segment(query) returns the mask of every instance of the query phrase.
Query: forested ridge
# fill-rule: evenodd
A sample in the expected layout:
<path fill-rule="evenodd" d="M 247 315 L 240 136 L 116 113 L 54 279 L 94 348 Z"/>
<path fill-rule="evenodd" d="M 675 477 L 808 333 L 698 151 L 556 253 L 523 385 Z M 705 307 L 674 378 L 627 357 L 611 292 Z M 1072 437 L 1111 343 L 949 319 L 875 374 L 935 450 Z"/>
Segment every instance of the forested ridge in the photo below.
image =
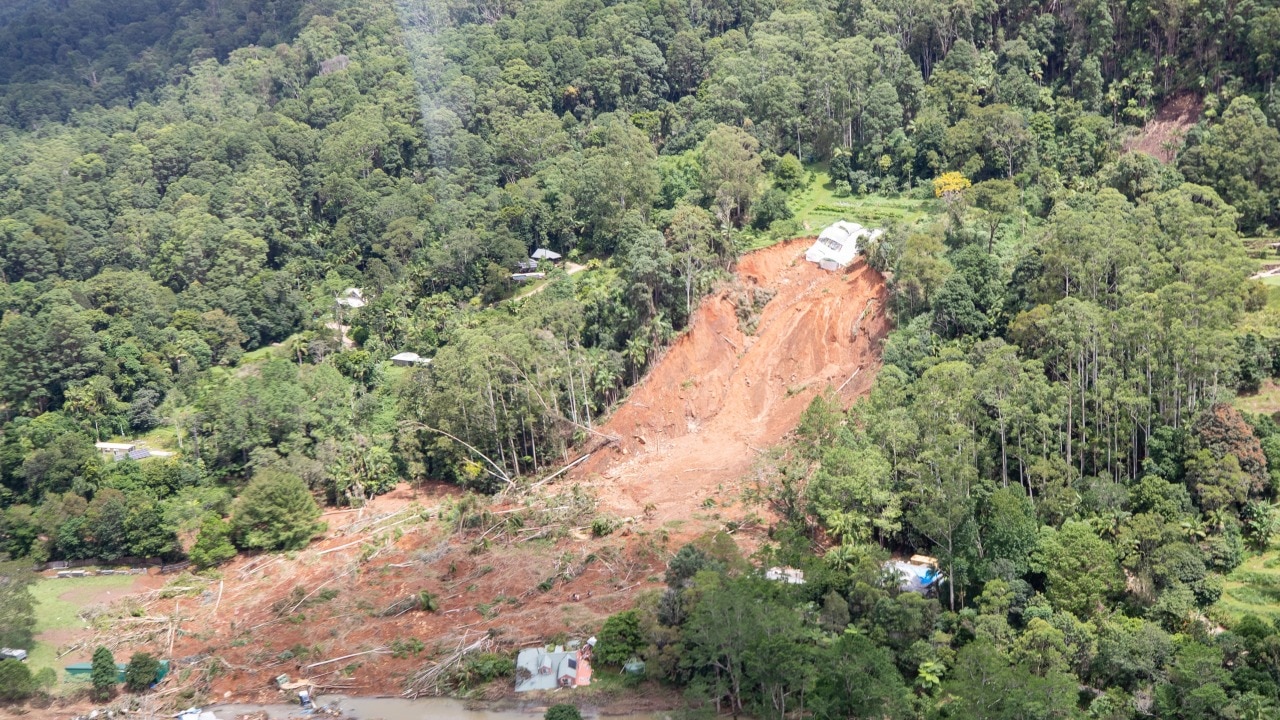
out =
<path fill-rule="evenodd" d="M 679 551 L 664 590 L 613 621 L 611 662 L 642 656 L 649 670 L 718 709 L 764 716 L 986 718 L 1268 718 L 1280 713 L 1280 597 L 1272 576 L 1257 575 L 1260 617 L 1223 602 L 1226 575 L 1275 544 L 1280 428 L 1274 415 L 1242 412 L 1231 402 L 1280 376 L 1279 296 L 1252 276 L 1280 220 L 1280 105 L 1272 89 L 1280 57 L 1280 2 L 1051 2 L 884 0 L 839 3 L 547 0 L 501 3 L 412 0 L 62 0 L 0 7 L 0 550 L 23 565 L 50 559 L 158 557 L 215 566 L 242 550 L 297 549 L 315 534 L 320 504 L 356 504 L 401 480 L 444 479 L 483 494 L 556 467 L 685 327 L 701 296 L 726 279 L 743 250 L 803 234 L 866 198 L 905 197 L 930 208 L 926 221 L 891 224 L 864 257 L 888 279 L 895 325 L 873 393 L 846 412 L 831 395 L 814 401 L 792 440 L 763 460 L 754 496 L 776 521 L 756 561 L 802 567 L 808 582 L 792 587 L 760 580 L 720 536 Z M 1189 96 L 1204 109 L 1198 124 L 1166 140 L 1162 159 L 1123 148 L 1166 102 Z M 936 557 L 945 579 L 936 599 L 899 591 L 883 560 L 920 551 Z M 585 269 L 547 263 L 536 294 L 510 277 L 534 249 L 547 247 Z M 114 462 L 94 442 L 137 437 L 176 455 Z M 0 645 L 29 645 L 31 627 L 0 612 Z M 405 350 L 432 359 L 428 367 L 392 368 L 388 358 Z M 835 204 L 806 216 L 800 199 L 820 190 Z M 335 303 L 349 287 L 363 290 L 364 307 Z"/>

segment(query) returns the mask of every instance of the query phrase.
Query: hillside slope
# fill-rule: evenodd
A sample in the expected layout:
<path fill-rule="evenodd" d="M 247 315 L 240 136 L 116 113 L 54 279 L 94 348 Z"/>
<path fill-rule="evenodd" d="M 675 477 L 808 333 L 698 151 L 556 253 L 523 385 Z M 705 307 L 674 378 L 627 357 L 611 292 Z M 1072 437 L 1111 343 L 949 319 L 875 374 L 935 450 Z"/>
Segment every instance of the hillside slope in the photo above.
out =
<path fill-rule="evenodd" d="M 597 632 L 606 617 L 632 605 L 636 594 L 661 586 L 662 569 L 682 539 L 656 532 L 662 526 L 689 537 L 720 526 L 725 517 L 694 518 L 709 496 L 729 516 L 759 452 L 785 439 L 814 395 L 834 386 L 848 404 L 870 387 L 879 366 L 879 346 L 889 327 L 884 311 L 886 292 L 881 276 L 861 262 L 848 272 L 828 273 L 802 259 L 810 240 L 794 240 L 742 258 L 736 282 L 703 301 L 691 326 L 601 429 L 621 439 L 596 451 L 568 477 L 525 497 L 497 497 L 485 509 L 462 498 L 455 487 L 436 486 L 420 497 L 406 486 L 374 500 L 365 511 L 330 513 L 328 535 L 295 555 L 242 557 L 223 567 L 221 579 L 180 578 L 182 600 L 149 596 L 140 622 L 121 605 L 112 613 L 119 617 L 99 639 L 114 645 L 118 656 L 143 648 L 176 658 L 179 666 L 203 667 L 209 680 L 189 672 L 169 687 L 179 696 L 270 700 L 278 696 L 272 679 L 282 673 L 348 694 L 395 694 L 415 670 L 464 643 L 489 635 L 500 653 L 566 632 L 571 636 Z M 620 531 L 603 538 L 590 537 L 586 529 L 601 515 L 636 517 Z M 436 613 L 400 610 L 398 604 L 425 590 L 439 600 Z"/>
<path fill-rule="evenodd" d="M 687 519 L 709 497 L 722 504 L 729 497 L 722 491 L 746 478 L 760 452 L 785 438 L 813 398 L 828 387 L 838 388 L 847 404 L 870 388 L 879 366 L 880 345 L 890 326 L 884 311 L 888 292 L 879 273 L 860 261 L 847 272 L 829 273 L 802 258 L 813 239 L 797 239 L 743 257 L 738 268 L 738 283 L 705 300 L 685 332 L 600 430 L 620 440 L 598 451 L 573 471 L 573 477 L 597 490 L 602 503 L 622 516 L 645 515 L 660 523 Z M 742 318 L 767 297 L 754 328 Z"/>

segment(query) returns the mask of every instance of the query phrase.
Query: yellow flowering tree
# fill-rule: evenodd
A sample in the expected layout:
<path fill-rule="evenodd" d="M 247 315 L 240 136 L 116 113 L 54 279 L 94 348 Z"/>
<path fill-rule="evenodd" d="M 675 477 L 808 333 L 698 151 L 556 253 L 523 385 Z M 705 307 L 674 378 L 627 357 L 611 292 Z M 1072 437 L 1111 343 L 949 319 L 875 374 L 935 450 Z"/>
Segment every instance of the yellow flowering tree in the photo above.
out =
<path fill-rule="evenodd" d="M 934 193 L 936 197 L 951 199 L 957 196 L 972 185 L 971 181 L 959 172 L 952 171 L 943 174 L 933 180 Z"/>

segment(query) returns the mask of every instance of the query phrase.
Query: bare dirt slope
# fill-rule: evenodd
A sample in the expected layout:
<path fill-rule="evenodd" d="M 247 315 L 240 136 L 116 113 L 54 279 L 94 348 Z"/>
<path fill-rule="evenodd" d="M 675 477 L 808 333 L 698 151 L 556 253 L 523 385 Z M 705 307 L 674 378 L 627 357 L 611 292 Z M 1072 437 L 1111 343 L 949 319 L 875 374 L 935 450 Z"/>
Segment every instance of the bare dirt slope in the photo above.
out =
<path fill-rule="evenodd" d="M 606 617 L 634 605 L 636 593 L 659 586 L 669 549 L 626 527 L 602 539 L 578 529 L 565 536 L 536 541 L 538 527 L 502 527 L 501 522 L 526 504 L 524 500 L 502 501 L 468 511 L 477 522 L 460 530 L 455 506 L 468 502 L 456 488 L 438 484 L 418 493 L 405 485 L 373 500 L 364 510 L 326 513 L 327 533 L 297 553 L 241 556 L 220 567 L 215 577 L 169 576 L 173 587 L 123 599 L 104 611 L 91 646 L 106 644 L 122 660 L 141 650 L 172 659 L 174 671 L 154 695 L 157 702 L 179 708 L 212 701 L 281 702 L 292 696 L 277 689 L 274 679 L 282 673 L 326 691 L 354 695 L 398 695 L 412 675 L 462 644 L 489 637 L 492 651 L 512 655 L 515 649 L 556 637 L 581 639 L 598 632 Z M 426 590 L 439 605 L 433 613 L 403 603 Z M 594 517 L 593 503 L 586 500 L 581 517 L 565 516 L 565 524 L 579 527 Z M 35 717 L 69 717 L 74 701 Z M 541 504 L 574 502 L 556 494 Z M 505 681 L 496 690 L 510 691 Z"/>
<path fill-rule="evenodd" d="M 373 500 L 365 510 L 329 513 L 327 535 L 296 554 L 241 557 L 220 568 L 220 578 L 175 577 L 182 590 L 174 597 L 152 595 L 135 600 L 141 611 L 118 610 L 97 638 L 114 646 L 119 658 L 142 648 L 174 659 L 176 671 L 157 694 L 179 706 L 215 699 L 271 701 L 283 697 L 272 682 L 279 673 L 306 679 L 329 691 L 363 695 L 397 693 L 410 675 L 465 642 L 488 636 L 502 653 L 556 636 L 581 637 L 598 631 L 605 617 L 635 604 L 635 594 L 660 587 L 665 561 L 684 538 L 718 526 L 745 507 L 733 509 L 760 453 L 784 440 L 814 396 L 831 386 L 847 404 L 868 390 L 879 367 L 880 343 L 890 328 L 884 311 L 887 295 L 881 276 L 860 261 L 847 272 L 826 273 L 802 258 L 811 241 L 803 238 L 748 255 L 740 261 L 736 281 L 703 302 L 689 328 L 602 427 L 620 441 L 595 451 L 569 478 L 543 487 L 540 494 L 471 505 L 456 488 L 436 485 L 419 494 L 406 486 Z M 637 519 L 604 538 L 591 537 L 590 522 L 603 514 Z M 436 612 L 398 611 L 399 604 L 425 590 L 439 601 Z"/>
<path fill-rule="evenodd" d="M 1125 152 L 1141 152 L 1166 162 L 1171 162 L 1184 141 L 1186 133 L 1199 121 L 1203 111 L 1203 102 L 1193 93 L 1183 93 L 1173 98 L 1160 107 L 1155 117 L 1151 120 L 1135 135 L 1124 143 Z"/>
<path fill-rule="evenodd" d="M 881 342 L 890 328 L 885 312 L 887 293 L 881 275 L 859 260 L 848 272 L 827 272 L 802 258 L 813 239 L 793 240 L 743 257 L 738 266 L 738 283 L 705 300 L 684 335 L 669 350 L 604 425 L 601 432 L 619 437 L 619 442 L 601 449 L 576 469 L 572 476 L 596 489 L 602 505 L 623 516 L 646 516 L 659 523 L 688 519 L 709 497 L 723 508 L 762 451 L 780 442 L 795 426 L 810 401 L 827 387 L 838 388 L 847 405 L 870 388 L 878 369 Z M 744 332 L 742 305 L 772 295 L 761 311 L 753 333 Z"/>

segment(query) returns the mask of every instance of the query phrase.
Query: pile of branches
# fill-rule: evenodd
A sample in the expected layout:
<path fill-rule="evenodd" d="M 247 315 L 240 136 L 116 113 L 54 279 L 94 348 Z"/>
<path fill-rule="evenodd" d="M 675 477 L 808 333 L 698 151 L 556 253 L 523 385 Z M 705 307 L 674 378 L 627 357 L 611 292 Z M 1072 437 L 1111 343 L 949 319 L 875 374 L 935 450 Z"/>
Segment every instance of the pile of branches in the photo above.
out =
<path fill-rule="evenodd" d="M 500 541 L 507 544 L 549 537 L 554 538 L 560 537 L 572 531 L 588 529 L 596 512 L 597 502 L 594 496 L 577 484 L 564 491 L 550 496 L 531 493 L 520 500 L 519 506 L 497 511 L 484 511 L 482 518 L 487 529 L 478 537 L 477 542 Z"/>
<path fill-rule="evenodd" d="M 467 643 L 465 633 L 458 641 L 455 648 L 438 661 L 414 673 L 407 681 L 402 697 L 413 699 L 426 696 L 441 696 L 448 693 L 451 680 L 465 659 L 471 654 L 490 652 L 493 647 L 493 642 L 489 635 L 483 634 L 475 641 Z"/>

